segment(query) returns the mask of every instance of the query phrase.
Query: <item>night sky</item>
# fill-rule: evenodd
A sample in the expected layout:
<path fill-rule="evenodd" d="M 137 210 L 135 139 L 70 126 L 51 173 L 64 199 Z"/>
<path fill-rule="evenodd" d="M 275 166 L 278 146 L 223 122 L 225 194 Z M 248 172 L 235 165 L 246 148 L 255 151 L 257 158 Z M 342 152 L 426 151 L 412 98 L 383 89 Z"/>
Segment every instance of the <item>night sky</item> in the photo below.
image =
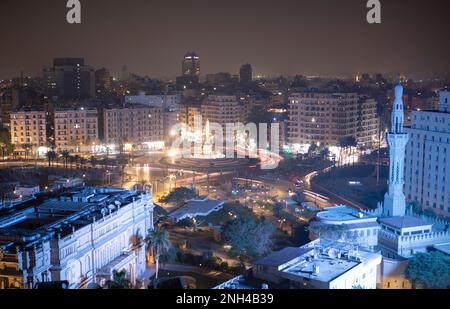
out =
<path fill-rule="evenodd" d="M 450 71 L 449 0 L 382 0 L 382 25 L 369 25 L 366 21 L 366 0 L 121 0 L 82 0 L 82 25 L 70 25 L 66 23 L 66 0 L 0 0 L 0 78 L 8 78 L 19 75 L 22 70 L 26 74 L 41 75 L 42 66 L 50 65 L 53 57 L 85 57 L 87 63 L 97 68 L 104 66 L 117 75 L 125 63 L 131 72 L 154 77 L 173 77 L 180 74 L 180 61 L 185 52 L 195 50 L 201 58 L 202 75 L 222 71 L 237 73 L 240 65 L 250 62 L 257 74 L 351 75 L 364 72 L 392 72 L 428 74 Z"/>

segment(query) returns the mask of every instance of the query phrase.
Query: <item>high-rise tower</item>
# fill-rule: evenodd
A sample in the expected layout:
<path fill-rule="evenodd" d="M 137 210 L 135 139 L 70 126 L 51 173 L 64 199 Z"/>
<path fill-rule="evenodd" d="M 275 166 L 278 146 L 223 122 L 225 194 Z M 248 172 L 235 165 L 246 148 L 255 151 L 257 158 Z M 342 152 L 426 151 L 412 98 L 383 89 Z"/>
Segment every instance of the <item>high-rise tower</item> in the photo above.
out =
<path fill-rule="evenodd" d="M 198 77 L 200 74 L 200 59 L 198 55 L 194 52 L 189 52 L 185 54 L 185 55 L 182 62 L 182 76 Z"/>
<path fill-rule="evenodd" d="M 390 157 L 389 180 L 389 189 L 384 198 L 383 213 L 384 216 L 405 216 L 406 206 L 404 191 L 404 175 L 405 153 L 406 145 L 410 136 L 404 132 L 403 123 L 404 123 L 403 94 L 403 86 L 399 83 L 395 88 L 395 99 L 391 116 L 391 128 L 388 134 L 388 140 Z"/>

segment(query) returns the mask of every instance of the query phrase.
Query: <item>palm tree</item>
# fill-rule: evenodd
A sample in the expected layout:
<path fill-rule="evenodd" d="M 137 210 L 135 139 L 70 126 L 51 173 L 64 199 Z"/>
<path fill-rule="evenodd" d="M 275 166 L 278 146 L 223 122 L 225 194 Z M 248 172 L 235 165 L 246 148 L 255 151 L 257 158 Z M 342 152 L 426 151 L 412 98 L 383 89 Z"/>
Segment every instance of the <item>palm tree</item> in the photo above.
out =
<path fill-rule="evenodd" d="M 70 156 L 70 154 L 68 150 L 63 150 L 61 153 L 61 154 L 64 159 L 64 167 L 67 168 L 67 163 Z"/>
<path fill-rule="evenodd" d="M 68 160 L 69 160 L 70 169 L 72 169 L 73 164 L 76 164 L 77 161 L 77 157 L 75 156 L 69 156 Z"/>
<path fill-rule="evenodd" d="M 87 160 L 85 158 L 81 157 L 80 156 L 79 161 L 81 168 L 85 168 L 86 166 Z"/>
<path fill-rule="evenodd" d="M 113 278 L 106 283 L 106 286 L 110 289 L 131 289 L 132 287 L 131 281 L 126 278 L 126 271 L 121 271 L 119 272 L 115 270 L 113 272 Z"/>
<path fill-rule="evenodd" d="M 95 168 L 98 163 L 98 161 L 96 157 L 92 156 L 90 158 L 90 163 L 93 168 Z"/>
<path fill-rule="evenodd" d="M 57 157 L 57 153 L 54 151 L 48 151 L 47 154 L 48 161 L 48 165 L 50 168 L 52 164 L 52 160 L 53 162 Z"/>
<path fill-rule="evenodd" d="M 81 157 L 79 155 L 75 155 L 74 158 L 75 164 L 77 169 L 78 168 L 79 168 L 80 161 Z"/>
<path fill-rule="evenodd" d="M 171 243 L 169 239 L 169 235 L 167 231 L 165 231 L 155 228 L 156 229 L 150 230 L 145 240 L 147 247 L 152 249 L 152 252 L 155 260 L 156 268 L 155 279 L 158 279 L 159 265 L 159 260 L 161 256 L 167 254 L 171 246 Z"/>
<path fill-rule="evenodd" d="M 30 149 L 34 146 L 30 143 L 24 143 L 26 144 L 22 144 L 22 147 L 25 151 L 25 160 L 29 159 L 28 158 L 28 156 L 30 152 Z"/>

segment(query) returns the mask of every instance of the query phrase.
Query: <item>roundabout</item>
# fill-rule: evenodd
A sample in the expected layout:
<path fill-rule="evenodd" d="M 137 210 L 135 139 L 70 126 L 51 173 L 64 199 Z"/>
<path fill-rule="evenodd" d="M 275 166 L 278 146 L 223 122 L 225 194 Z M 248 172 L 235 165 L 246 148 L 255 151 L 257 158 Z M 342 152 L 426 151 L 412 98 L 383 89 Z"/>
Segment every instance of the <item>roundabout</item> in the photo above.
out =
<path fill-rule="evenodd" d="M 165 157 L 160 160 L 160 164 L 164 165 L 168 168 L 173 169 L 186 170 L 200 172 L 212 172 L 216 171 L 225 172 L 247 169 L 249 167 L 255 166 L 259 163 L 259 159 L 239 158 L 221 158 L 213 159 L 191 158 L 177 158 Z"/>

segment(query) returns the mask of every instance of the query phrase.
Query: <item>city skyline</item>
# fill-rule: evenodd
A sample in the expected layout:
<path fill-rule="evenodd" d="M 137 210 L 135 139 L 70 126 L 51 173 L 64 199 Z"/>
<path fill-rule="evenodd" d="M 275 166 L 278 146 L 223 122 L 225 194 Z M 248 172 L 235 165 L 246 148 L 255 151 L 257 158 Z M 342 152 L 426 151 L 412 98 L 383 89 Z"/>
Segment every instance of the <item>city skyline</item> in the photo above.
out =
<path fill-rule="evenodd" d="M 40 76 L 44 66 L 50 65 L 51 59 L 64 56 L 85 57 L 89 64 L 97 68 L 108 67 L 114 75 L 119 75 L 123 65 L 127 65 L 130 72 L 146 76 L 171 78 L 180 75 L 181 57 L 188 51 L 194 51 L 200 56 L 202 64 L 201 75 L 223 71 L 237 74 L 242 64 L 251 63 L 256 75 L 317 75 L 348 76 L 369 72 L 416 74 L 421 76 L 449 72 L 450 62 L 445 53 L 450 44 L 442 39 L 449 25 L 445 1 L 437 0 L 425 8 L 420 1 L 382 2 L 382 24 L 372 26 L 366 22 L 366 1 L 296 1 L 284 0 L 277 3 L 277 8 L 267 1 L 258 2 L 257 6 L 252 3 L 197 1 L 188 4 L 171 1 L 146 1 L 134 0 L 132 4 L 116 1 L 90 3 L 82 1 L 82 25 L 68 25 L 65 20 L 65 3 L 49 0 L 26 4 L 27 10 L 22 10 L 23 1 L 6 1 L 0 4 L 2 12 L 10 12 L 0 19 L 0 27 L 3 40 L 8 43 L 0 51 L 0 79 L 12 78 L 21 74 Z"/>
<path fill-rule="evenodd" d="M 2 0 L 0 7 L 0 263 L 0 289 L 157 289 L 246 290 L 194 296 L 179 291 L 170 298 L 158 292 L 165 302 L 181 304 L 281 304 L 277 290 L 286 289 L 298 296 L 296 289 L 450 289 L 450 77 L 448 0 L 313 0 L 247 1 L 105 0 Z"/>

